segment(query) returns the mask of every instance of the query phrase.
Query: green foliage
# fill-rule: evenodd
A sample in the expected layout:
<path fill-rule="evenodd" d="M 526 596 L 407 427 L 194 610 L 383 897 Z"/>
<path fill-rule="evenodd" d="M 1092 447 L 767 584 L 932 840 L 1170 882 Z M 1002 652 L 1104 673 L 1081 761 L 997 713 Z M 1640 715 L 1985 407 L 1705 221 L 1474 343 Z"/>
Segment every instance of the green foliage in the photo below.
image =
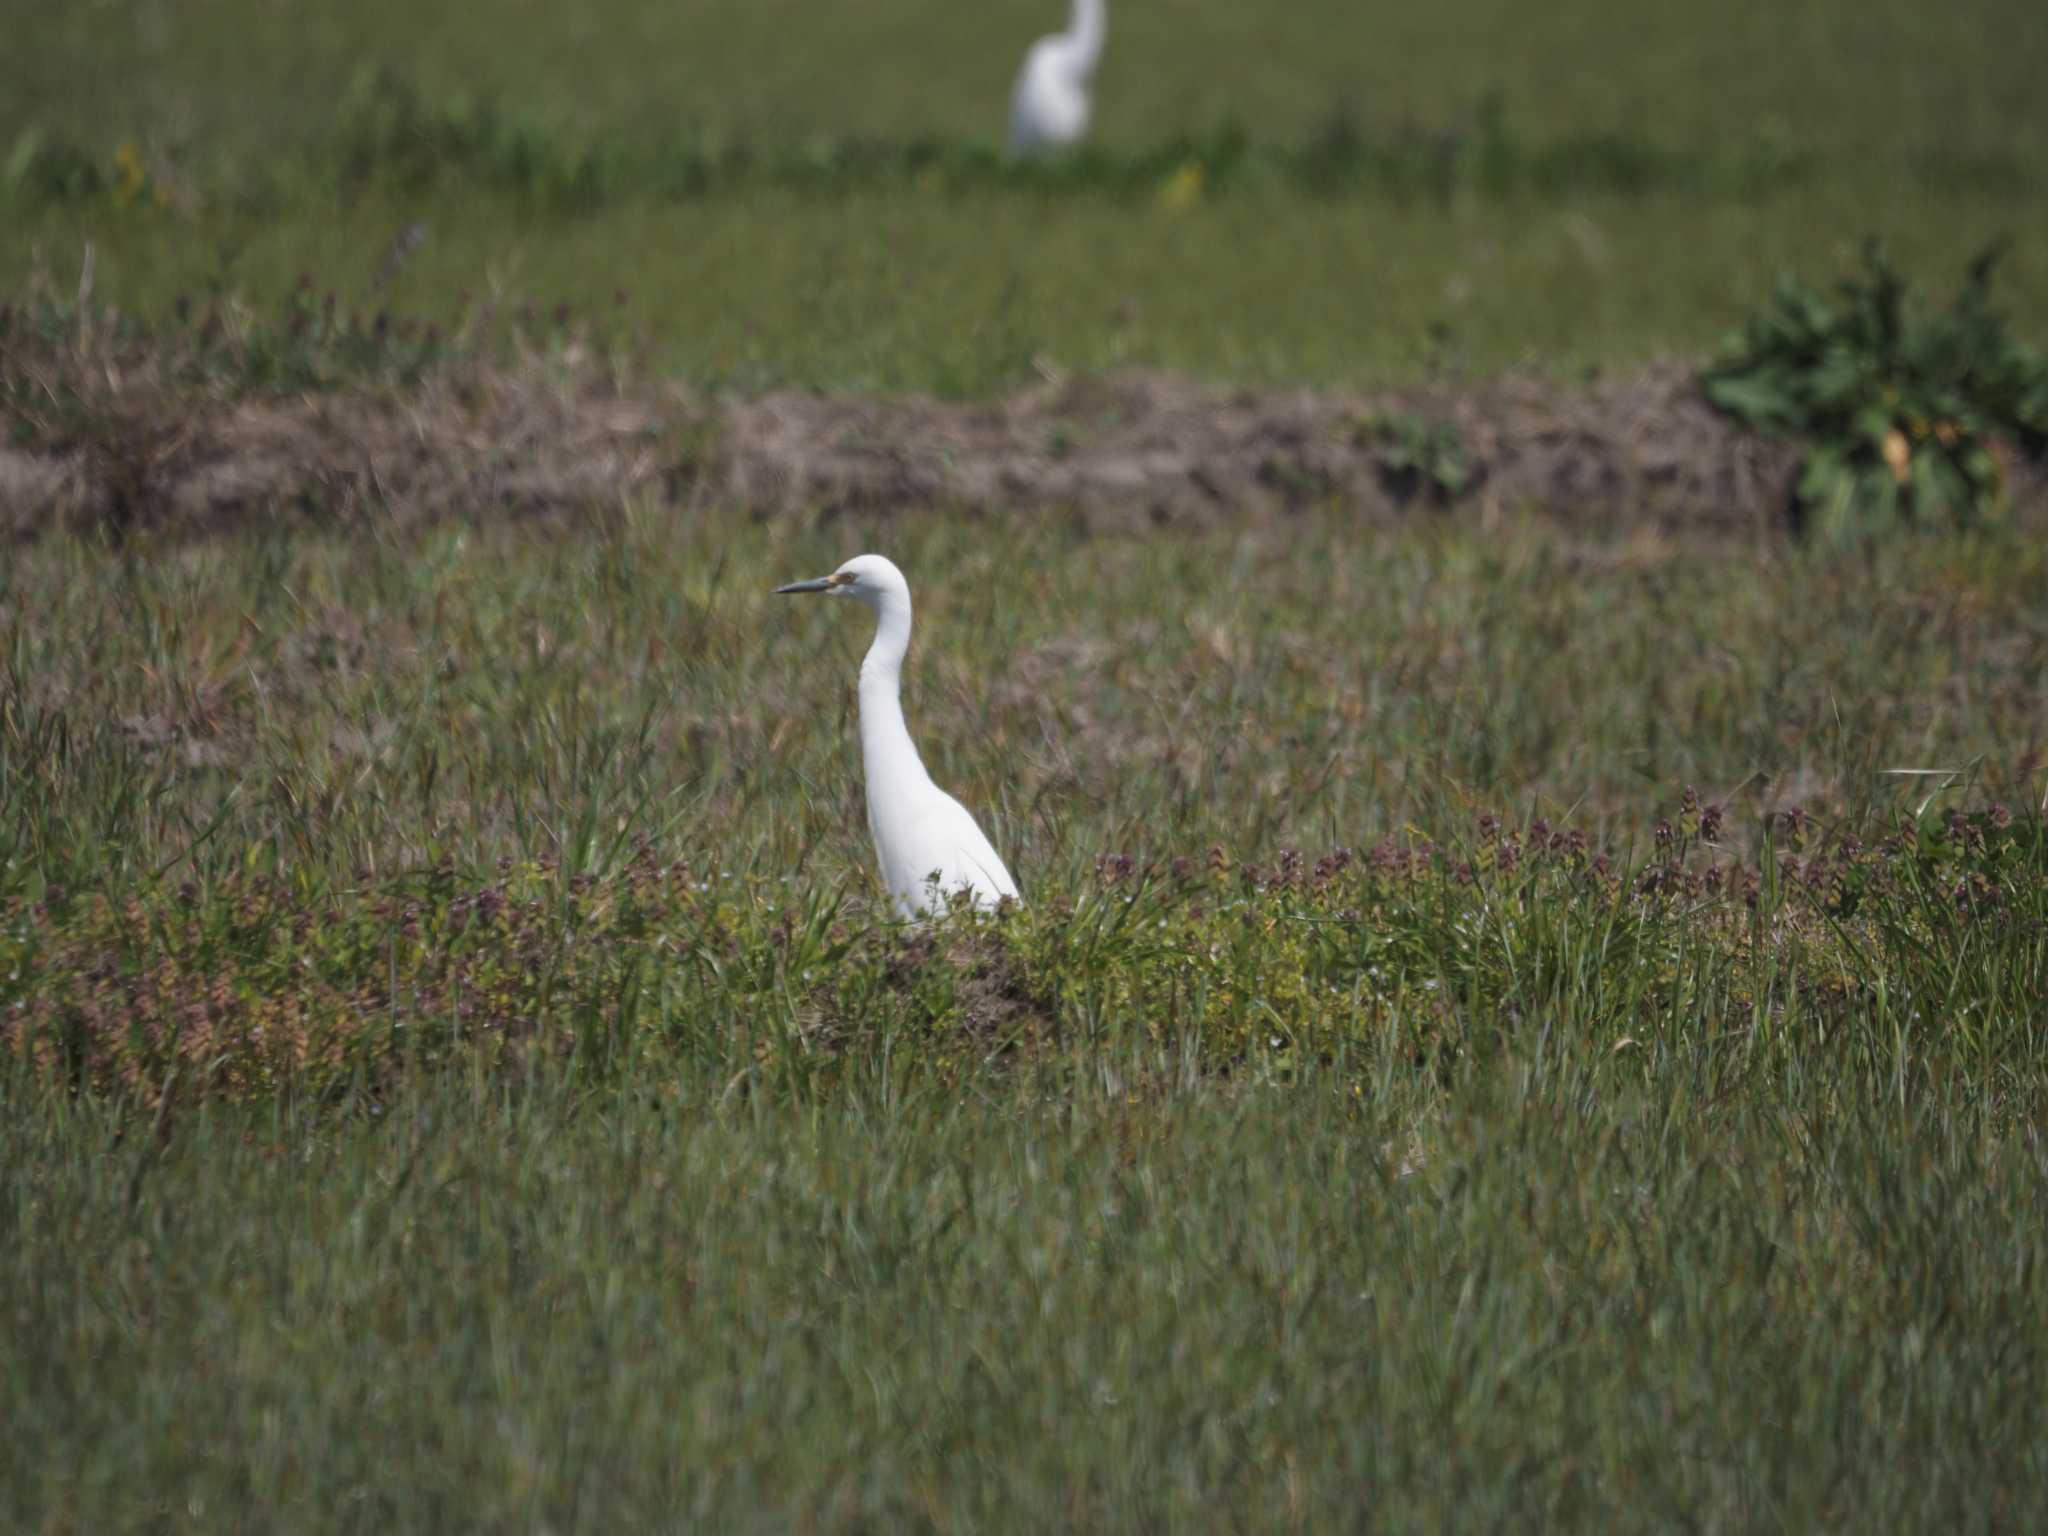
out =
<path fill-rule="evenodd" d="M 1998 456 L 2000 438 L 2033 454 L 2048 446 L 2048 364 L 2019 340 L 1989 294 L 1997 251 L 1978 256 L 1950 309 L 1934 313 L 1913 301 L 1909 284 L 1874 241 L 1865 246 L 1863 278 L 1843 280 L 1833 304 L 1793 277 L 1783 277 L 1771 307 L 1754 316 L 1702 379 L 1708 398 L 1755 429 L 1801 436 L 1809 445 L 1797 492 L 1810 530 L 1830 541 L 1892 532 L 1905 525 L 1963 525 L 1998 513 L 2005 498 L 2005 473 Z"/>
<path fill-rule="evenodd" d="M 835 195 L 908 187 L 952 195 L 998 191 L 1095 195 L 1123 201 L 1217 197 L 1239 186 L 1269 186 L 1317 196 L 1444 200 L 1455 195 L 1562 197 L 1587 194 L 1757 197 L 1807 179 L 1811 162 L 1764 141 L 1732 150 L 1690 151 L 1612 132 L 1536 143 L 1512 127 L 1498 93 L 1448 133 L 1372 139 L 1347 116 L 1296 143 L 1256 142 L 1235 122 L 1129 149 L 1092 145 L 1056 159 L 1019 162 L 987 138 L 814 136 L 793 142 L 712 139 L 694 131 L 586 130 L 540 111 L 468 95 L 438 98 L 387 69 L 365 68 L 350 82 L 328 124 L 294 155 L 273 157 L 252 179 L 180 172 L 189 200 L 276 209 L 376 189 L 412 196 L 451 186 L 480 190 L 556 211 L 586 210 L 641 199 L 698 201 L 774 192 Z M 30 130 L 0 171 L 0 197 L 25 210 L 131 198 L 148 176 L 131 141 L 104 165 L 88 147 Z"/>
<path fill-rule="evenodd" d="M 1465 490 L 1472 475 L 1461 430 L 1453 419 L 1425 417 L 1405 412 L 1381 413 L 1360 424 L 1361 437 L 1378 445 L 1381 468 L 1393 490 L 1404 496 L 1423 492 L 1440 505 L 1449 502 Z"/>

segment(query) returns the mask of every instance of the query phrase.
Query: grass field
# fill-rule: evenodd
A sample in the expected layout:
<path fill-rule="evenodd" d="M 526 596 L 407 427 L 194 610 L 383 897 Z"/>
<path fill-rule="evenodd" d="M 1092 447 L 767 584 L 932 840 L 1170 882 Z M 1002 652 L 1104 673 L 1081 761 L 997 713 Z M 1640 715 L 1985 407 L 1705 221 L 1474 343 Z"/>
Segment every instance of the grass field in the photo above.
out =
<path fill-rule="evenodd" d="M 1269 17 L 1218 3 L 1121 11 L 1102 80 L 1097 156 L 1066 184 L 938 168 L 989 163 L 1017 50 L 1049 8 L 894 4 L 798 19 L 788 5 L 472 8 L 215 5 L 208 26 L 180 26 L 156 3 L 43 8 L 16 23 L 0 81 L 0 151 L 65 150 L 95 189 L 0 220 L 0 291 L 41 278 L 69 293 L 91 241 L 101 299 L 159 318 L 180 298 L 224 289 L 268 309 L 305 274 L 344 301 L 448 322 L 465 293 L 572 308 L 628 329 L 660 367 L 742 391 L 782 383 L 989 395 L 1029 377 L 1037 360 L 1070 369 L 1155 365 L 1231 382 L 1386 382 L 1437 369 L 1570 371 L 1711 347 L 1791 268 L 1820 278 L 1846 270 L 1863 236 L 1883 236 L 1910 269 L 1942 282 L 1988 242 L 2011 239 L 2004 289 L 2026 328 L 2048 313 L 2048 147 L 2031 104 L 2044 53 L 2026 6 L 1983 0 L 1937 15 L 1902 5 L 1738 6 L 1706 24 L 1681 5 L 1630 9 L 1625 29 L 1579 13 L 1544 18 L 1471 1 L 1394 18 L 1332 3 Z M 1300 177 L 1215 174 L 1223 124 L 1245 136 L 1254 170 L 1271 156 L 1306 158 Z M 371 291 L 387 250 L 414 223 L 428 239 L 389 283 Z M 754 155 L 752 170 L 698 183 L 704 156 Z M 1364 171 L 1326 146 L 1333 128 L 1373 167 Z M 221 97 L 208 85 L 228 69 L 248 87 Z M 18 205 L 41 171 L 12 182 Z"/>
<path fill-rule="evenodd" d="M 9 18 L 0 81 L 0 472 L 88 462 L 117 498 L 103 522 L 23 530 L 0 558 L 0 1519 L 7 1531 L 1452 1528 L 2025 1530 L 2048 1524 L 2048 1012 L 2048 568 L 2036 508 L 1867 541 L 1468 499 L 1372 522 L 1334 496 L 1155 525 L 1072 509 L 768 506 L 682 481 L 523 521 L 480 500 L 340 525 L 317 493 L 176 538 L 119 505 L 159 458 L 207 473 L 200 417 L 378 402 L 380 431 L 450 458 L 481 394 L 622 384 L 627 407 L 791 385 L 991 397 L 1043 376 L 1146 365 L 1277 387 L 1550 373 L 1705 350 L 1793 268 L 1824 279 L 1872 232 L 1937 292 L 1992 238 L 2012 238 L 1998 291 L 2022 340 L 2048 315 L 2048 120 L 2034 109 L 2048 35 L 2020 4 L 1572 8 L 1116 5 L 1096 149 L 1064 168 L 1018 171 L 993 152 L 1014 57 L 1058 4 L 301 6 L 96 0 Z M 864 611 L 768 595 L 868 547 L 892 554 L 917 593 L 906 711 L 927 763 L 977 814 L 1021 882 L 1022 905 L 906 928 L 874 887 L 854 725 Z M 379 280 L 393 238 L 418 221 L 427 239 Z"/>
<path fill-rule="evenodd" d="M 616 1526 L 684 1512 L 716 1526 L 1340 1524 L 1547 1516 L 1576 1523 L 2024 1525 L 2041 1511 L 2043 1037 L 2048 847 L 2040 819 L 2044 567 L 2037 546 L 1999 535 L 1850 554 L 1301 523 L 1259 533 L 1117 538 L 946 519 L 812 531 L 713 512 L 548 535 L 476 528 L 390 546 L 360 537 L 20 551 L 0 592 L 4 938 L 8 1458 L 0 1504 L 13 1528 Z M 911 717 L 934 770 L 983 814 L 1026 889 L 1022 911 L 906 934 L 871 894 L 849 710 L 863 616 L 764 592 L 883 539 L 921 580 Z"/>
<path fill-rule="evenodd" d="M 2025 1529 L 2042 1514 L 2042 1154 L 1959 1110 L 1845 1107 L 1800 1075 L 1704 1114 L 1689 1067 L 1673 1059 L 1617 1076 L 1557 1038 L 1445 1093 L 1396 1071 L 1360 1106 L 1324 1089 L 1268 1085 L 1138 1095 L 989 1085 L 962 1097 L 862 1095 L 825 1114 L 696 1096 L 424 1093 L 388 1123 L 335 1126 L 290 1112 L 209 1118 L 157 1149 L 91 1110 L 0 1126 L 8 1166 L 33 1175 L 3 1210 L 12 1366 L 0 1391 L 14 1434 L 0 1501 L 15 1529 L 599 1530 L 678 1523 L 717 1529 L 1345 1528 L 1539 1523 L 1619 1529 L 1883 1526 L 1890 1530 Z"/>
<path fill-rule="evenodd" d="M 95 243 L 98 291 L 154 318 L 219 286 L 271 308 L 304 277 L 357 302 L 398 232 L 423 215 L 436 232 L 382 297 L 399 314 L 449 329 L 486 293 L 507 308 L 558 306 L 626 338 L 635 356 L 713 388 L 747 391 L 794 385 L 984 397 L 1035 379 L 1035 362 L 1067 370 L 1154 366 L 1236 383 L 1386 384 L 1441 370 L 1482 374 L 1516 366 L 1561 374 L 1675 352 L 1706 353 L 1766 294 L 1779 271 L 1846 274 L 1865 231 L 1883 231 L 1903 264 L 1942 291 L 1981 245 L 2017 228 L 2026 234 L 2001 273 L 2000 293 L 2027 324 L 2048 310 L 2048 225 L 1997 195 L 1940 195 L 1913 187 L 1832 191 L 1703 210 L 1695 198 L 1600 200 L 1576 206 L 1316 204 L 1252 195 L 1193 212 L 979 195 L 955 203 L 882 191 L 839 202 L 770 194 L 685 207 L 627 206 L 580 218 L 516 216 L 494 201 L 452 206 L 380 197 L 360 207 L 214 226 L 63 211 L 40 221 L 33 249 L 14 242 L 14 273 L 41 272 L 56 293 L 75 289 L 83 242 Z"/>
<path fill-rule="evenodd" d="M 503 97 L 583 125 L 674 123 L 748 137 L 1002 135 L 1010 80 L 1027 42 L 1065 21 L 1059 0 L 999 0 L 973 7 L 923 0 L 824 10 L 792 0 L 724 0 L 684 7 L 643 0 L 607 0 L 573 13 L 532 0 L 491 0 L 457 9 L 372 0 L 281 8 L 248 0 L 212 0 L 199 26 L 163 0 L 104 0 L 14 17 L 0 93 L 14 122 L 37 122 L 100 142 L 149 131 L 265 156 L 311 132 L 364 64 L 403 68 L 435 96 Z M 1724 140 L 1762 126 L 1815 149 L 1891 160 L 1929 151 L 2041 159 L 2048 131 L 2031 110 L 2044 46 L 2030 9 L 2016 0 L 1971 0 L 1938 14 L 1897 0 L 1809 5 L 1794 17 L 1762 0 L 1733 0 L 1708 23 L 1676 0 L 1631 7 L 1625 29 L 1600 8 L 1533 14 L 1504 0 L 1465 0 L 1429 10 L 1376 13 L 1330 0 L 1267 11 L 1213 0 L 1117 7 L 1101 79 L 1100 138 L 1113 145 L 1149 141 L 1235 117 L 1263 135 L 1299 135 L 1340 109 L 1379 129 L 1438 127 L 1489 87 L 1502 87 L 1534 133 L 1652 130 L 1682 144 Z"/>

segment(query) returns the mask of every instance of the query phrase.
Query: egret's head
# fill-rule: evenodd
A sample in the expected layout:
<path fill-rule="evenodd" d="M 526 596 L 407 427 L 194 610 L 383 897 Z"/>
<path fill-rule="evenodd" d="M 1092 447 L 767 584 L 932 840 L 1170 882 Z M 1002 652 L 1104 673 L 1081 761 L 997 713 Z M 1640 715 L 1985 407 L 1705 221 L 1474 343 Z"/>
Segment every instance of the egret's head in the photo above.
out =
<path fill-rule="evenodd" d="M 829 576 L 776 587 L 775 593 L 785 595 L 819 593 L 834 596 L 857 598 L 875 605 L 890 597 L 908 598 L 907 583 L 898 568 L 885 557 L 869 554 L 850 559 Z"/>

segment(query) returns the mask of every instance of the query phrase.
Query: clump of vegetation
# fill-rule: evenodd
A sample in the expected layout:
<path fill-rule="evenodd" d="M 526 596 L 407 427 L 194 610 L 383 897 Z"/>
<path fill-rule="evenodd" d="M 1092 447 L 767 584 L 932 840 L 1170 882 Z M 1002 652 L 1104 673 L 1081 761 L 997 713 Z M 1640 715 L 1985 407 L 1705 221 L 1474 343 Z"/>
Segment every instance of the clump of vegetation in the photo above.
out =
<path fill-rule="evenodd" d="M 1772 304 L 1752 318 L 1701 381 L 1709 399 L 1756 430 L 1799 435 L 1809 444 L 1796 494 L 1807 530 L 1826 540 L 1887 534 L 1906 526 L 1964 526 L 1999 512 L 2007 492 L 2002 442 L 2037 455 L 2048 443 L 2048 363 L 2015 336 L 2009 319 L 1990 299 L 1996 248 L 1975 259 L 1952 306 L 1937 312 L 1915 301 L 1908 282 L 1874 241 L 1865 245 L 1863 275 L 1843 280 L 1833 303 L 1793 276 L 1782 277 Z"/>
<path fill-rule="evenodd" d="M 1405 412 L 1384 412 L 1359 423 L 1358 440 L 1376 445 L 1382 475 L 1392 493 L 1403 500 L 1422 494 L 1438 505 L 1447 504 L 1465 491 L 1472 479 L 1472 468 L 1462 433 L 1454 420 Z"/>

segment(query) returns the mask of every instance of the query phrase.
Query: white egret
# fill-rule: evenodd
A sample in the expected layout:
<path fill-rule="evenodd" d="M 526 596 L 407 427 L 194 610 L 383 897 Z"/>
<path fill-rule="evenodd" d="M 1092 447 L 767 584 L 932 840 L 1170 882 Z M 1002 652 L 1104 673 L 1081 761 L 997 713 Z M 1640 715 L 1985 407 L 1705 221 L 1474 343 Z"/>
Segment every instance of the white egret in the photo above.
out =
<path fill-rule="evenodd" d="M 913 918 L 942 906 L 947 896 L 965 890 L 977 906 L 992 907 L 1003 897 L 1016 898 L 1017 888 L 1002 860 L 965 807 L 931 781 L 907 729 L 901 705 L 901 675 L 913 625 L 910 591 L 902 572 L 886 557 L 870 554 L 853 558 L 828 577 L 777 586 L 777 594 L 817 593 L 860 600 L 876 612 L 876 634 L 859 670 L 859 720 L 869 822 L 885 886 L 901 914 Z"/>
<path fill-rule="evenodd" d="M 1029 48 L 1013 89 L 1009 140 L 1014 153 L 1028 155 L 1076 144 L 1086 133 L 1091 112 L 1090 83 L 1106 37 L 1106 0 L 1074 0 L 1067 31 L 1040 38 Z"/>

